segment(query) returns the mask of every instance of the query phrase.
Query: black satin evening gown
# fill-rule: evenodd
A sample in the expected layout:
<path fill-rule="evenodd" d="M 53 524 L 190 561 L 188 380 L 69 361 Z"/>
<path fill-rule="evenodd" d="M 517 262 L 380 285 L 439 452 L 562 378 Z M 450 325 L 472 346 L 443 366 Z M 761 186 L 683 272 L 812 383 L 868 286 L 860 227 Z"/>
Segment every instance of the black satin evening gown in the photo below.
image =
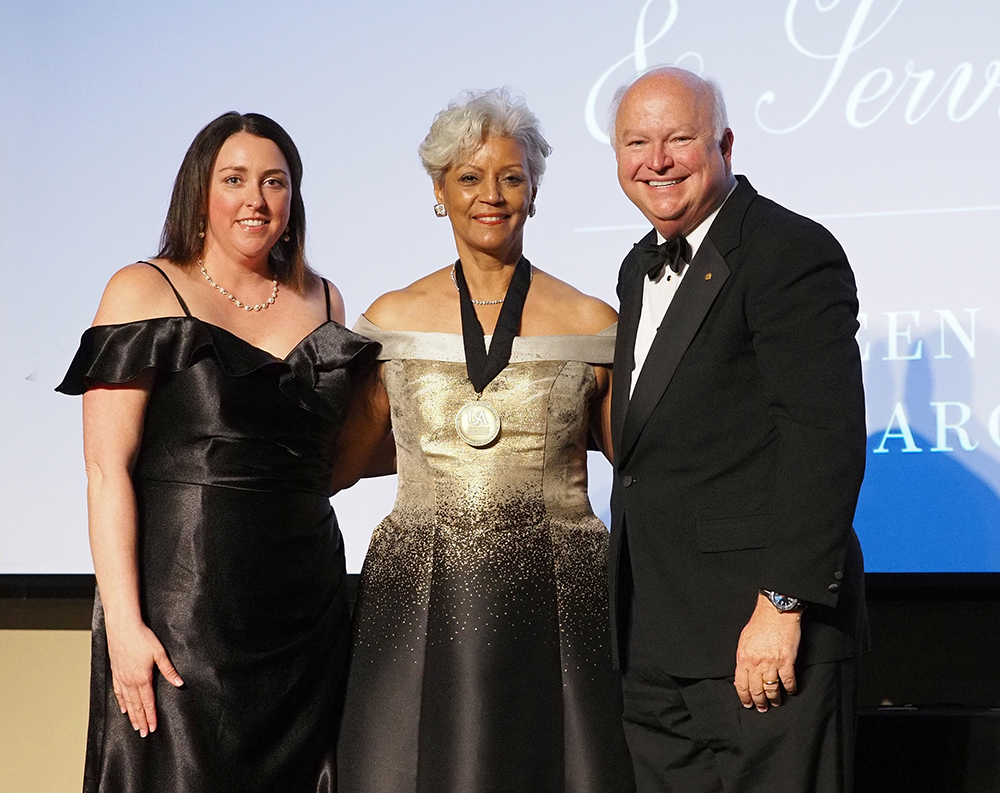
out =
<path fill-rule="evenodd" d="M 84 793 L 328 793 L 336 788 L 334 750 L 341 708 L 349 633 L 342 538 L 330 503 L 334 440 L 345 417 L 352 376 L 371 363 L 378 346 L 330 320 L 311 333 L 281 360 L 220 328 L 190 316 L 186 315 L 88 329 L 59 391 L 73 395 L 104 383 L 127 383 L 148 367 L 157 370 L 133 477 L 138 509 L 141 612 L 186 683 L 179 690 L 154 673 L 158 730 L 143 740 L 119 711 L 113 692 L 103 614 L 98 595 L 94 610 L 91 702 Z"/>

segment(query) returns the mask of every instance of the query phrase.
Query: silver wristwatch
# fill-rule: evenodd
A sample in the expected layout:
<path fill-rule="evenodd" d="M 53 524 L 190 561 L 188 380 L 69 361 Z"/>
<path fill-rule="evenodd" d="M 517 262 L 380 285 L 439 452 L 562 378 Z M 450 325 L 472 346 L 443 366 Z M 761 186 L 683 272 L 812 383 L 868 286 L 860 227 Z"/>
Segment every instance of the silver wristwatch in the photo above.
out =
<path fill-rule="evenodd" d="M 760 594 L 764 595 L 777 610 L 782 613 L 802 610 L 805 604 L 800 599 L 783 595 L 774 591 L 765 589 L 759 589 Z"/>

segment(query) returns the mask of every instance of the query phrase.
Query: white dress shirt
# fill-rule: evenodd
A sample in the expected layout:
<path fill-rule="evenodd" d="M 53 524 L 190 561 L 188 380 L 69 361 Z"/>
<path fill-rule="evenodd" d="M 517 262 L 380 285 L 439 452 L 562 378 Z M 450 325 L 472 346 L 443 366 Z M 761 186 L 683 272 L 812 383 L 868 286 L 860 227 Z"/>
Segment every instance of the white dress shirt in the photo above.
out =
<path fill-rule="evenodd" d="M 634 353 L 635 365 L 632 374 L 630 386 L 630 398 L 634 389 L 656 334 L 668 308 L 683 278 L 689 269 L 689 265 L 681 260 L 681 270 L 676 274 L 668 267 L 664 267 L 658 279 L 652 280 L 644 276 L 641 311 L 635 340 Z M 692 261 L 719 211 L 735 187 L 735 183 L 723 203 L 700 223 L 686 238 L 690 248 Z M 666 239 L 657 231 L 657 240 L 661 245 Z"/>

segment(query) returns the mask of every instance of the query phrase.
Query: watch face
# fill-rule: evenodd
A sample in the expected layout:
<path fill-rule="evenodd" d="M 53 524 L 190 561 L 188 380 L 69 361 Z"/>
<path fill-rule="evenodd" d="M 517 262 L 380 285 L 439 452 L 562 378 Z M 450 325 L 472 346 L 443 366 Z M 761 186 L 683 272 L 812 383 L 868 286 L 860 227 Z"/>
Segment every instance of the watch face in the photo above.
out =
<path fill-rule="evenodd" d="M 774 606 L 780 611 L 789 611 L 795 609 L 799 606 L 799 601 L 795 598 L 786 596 L 776 593 L 771 593 L 769 598 Z"/>
<path fill-rule="evenodd" d="M 797 598 L 783 595 L 773 591 L 765 589 L 760 589 L 760 594 L 766 597 L 773 606 L 780 612 L 785 612 L 800 609 L 804 607 L 803 603 Z"/>

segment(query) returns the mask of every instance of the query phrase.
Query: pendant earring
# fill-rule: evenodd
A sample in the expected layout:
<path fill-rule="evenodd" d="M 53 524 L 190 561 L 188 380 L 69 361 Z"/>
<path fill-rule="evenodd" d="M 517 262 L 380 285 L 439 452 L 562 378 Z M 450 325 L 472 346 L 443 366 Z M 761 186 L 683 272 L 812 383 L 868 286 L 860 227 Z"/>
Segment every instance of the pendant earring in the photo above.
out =
<path fill-rule="evenodd" d="M 533 202 L 529 205 L 528 212 L 528 216 L 530 217 L 534 217 L 536 213 L 536 208 L 534 202 Z"/>
<path fill-rule="evenodd" d="M 447 209 L 443 203 L 438 203 L 434 205 L 434 212 L 437 217 L 447 217 Z"/>
<path fill-rule="evenodd" d="M 199 231 L 197 235 L 199 239 L 204 239 L 205 235 L 204 228 L 204 220 L 200 221 Z"/>
<path fill-rule="evenodd" d="M 285 242 L 289 242 L 291 238 L 287 226 L 282 239 Z"/>

